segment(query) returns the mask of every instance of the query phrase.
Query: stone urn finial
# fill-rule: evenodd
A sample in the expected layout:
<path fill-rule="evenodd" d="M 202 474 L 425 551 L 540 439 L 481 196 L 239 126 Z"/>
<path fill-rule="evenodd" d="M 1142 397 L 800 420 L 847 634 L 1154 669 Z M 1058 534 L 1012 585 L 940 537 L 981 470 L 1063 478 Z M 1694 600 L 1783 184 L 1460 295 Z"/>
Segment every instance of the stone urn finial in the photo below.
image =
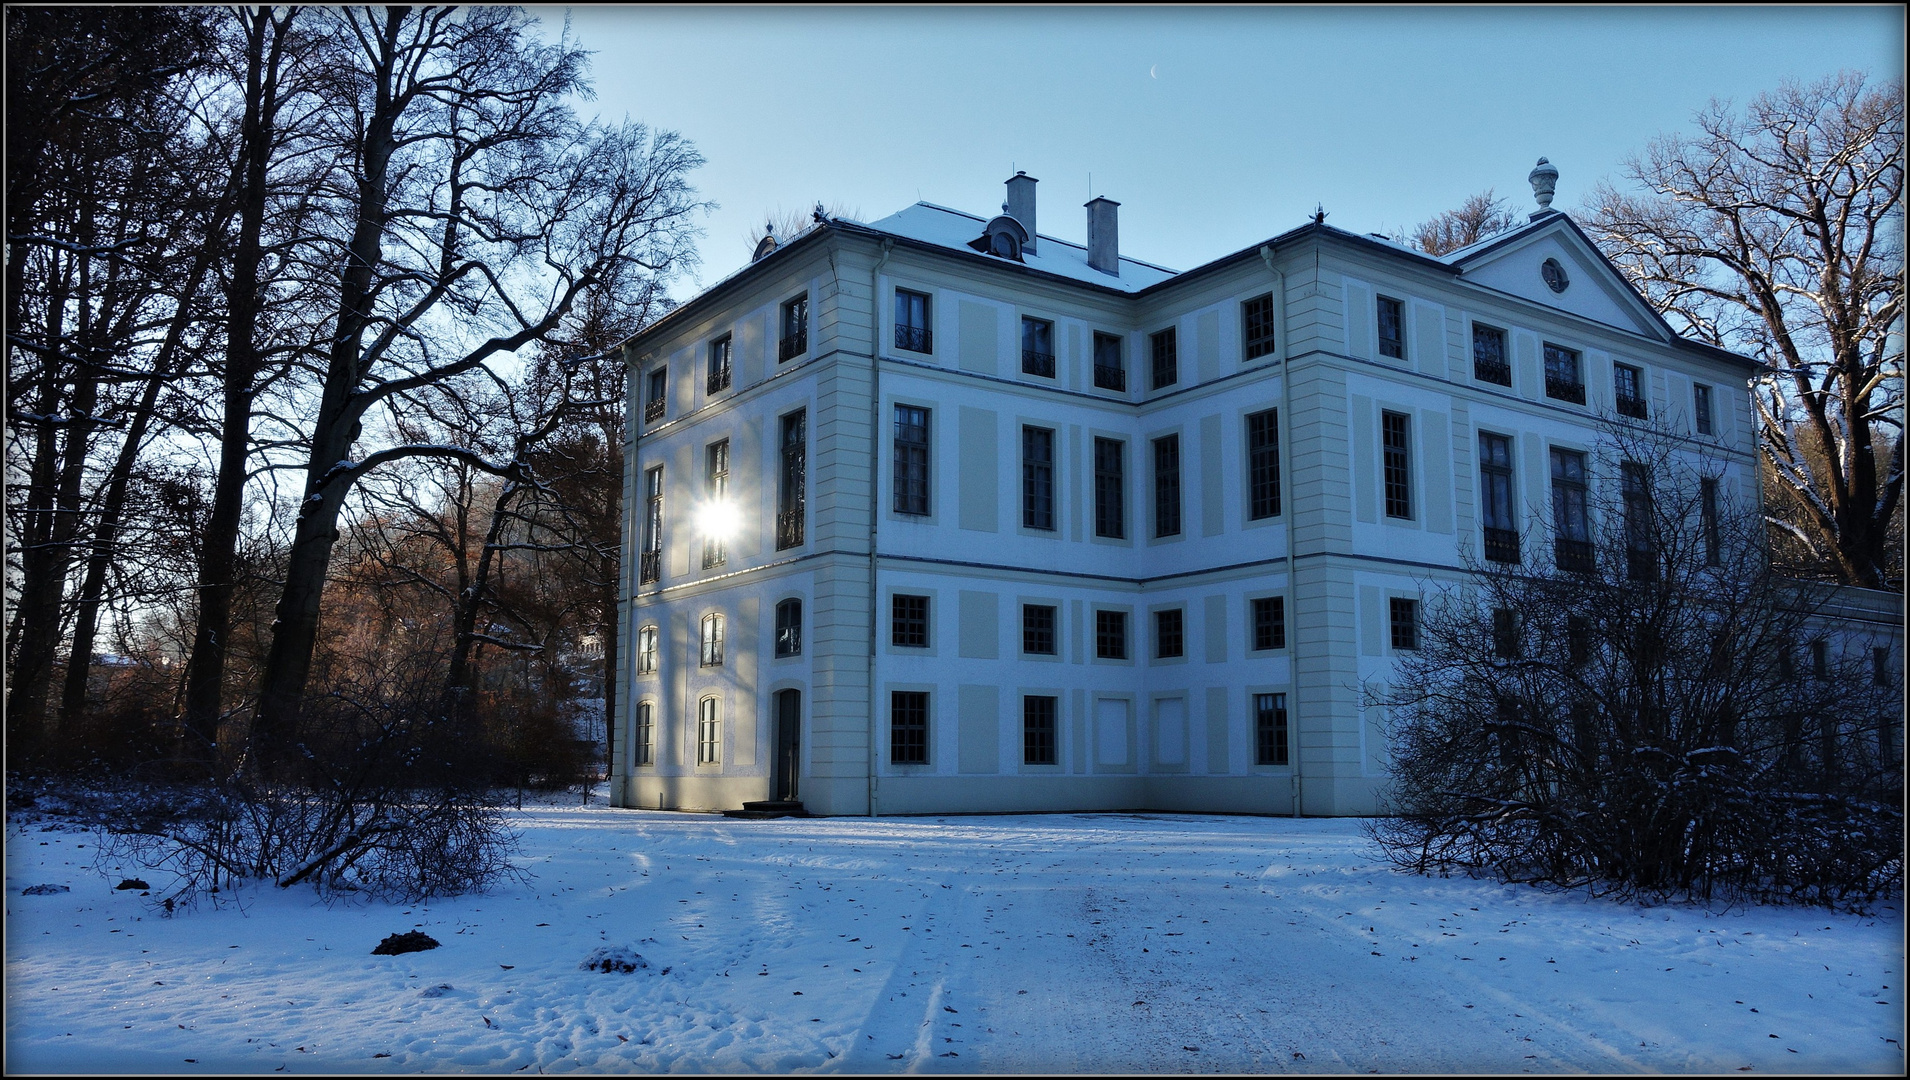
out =
<path fill-rule="evenodd" d="M 1550 211 L 1555 192 L 1557 179 L 1559 174 L 1557 168 L 1549 163 L 1548 159 L 1541 157 L 1528 177 L 1541 213 Z"/>

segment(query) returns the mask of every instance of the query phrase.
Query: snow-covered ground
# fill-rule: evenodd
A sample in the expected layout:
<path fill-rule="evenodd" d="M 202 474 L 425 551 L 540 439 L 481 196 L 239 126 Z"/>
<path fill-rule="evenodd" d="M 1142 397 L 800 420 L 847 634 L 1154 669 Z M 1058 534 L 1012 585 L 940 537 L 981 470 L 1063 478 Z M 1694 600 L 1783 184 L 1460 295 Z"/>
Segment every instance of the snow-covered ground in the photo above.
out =
<path fill-rule="evenodd" d="M 533 881 L 489 894 L 415 905 L 320 904 L 308 890 L 245 889 L 235 905 L 164 916 L 93 869 L 96 837 L 51 826 L 9 827 L 6 860 L 6 1067 L 9 1072 L 731 1071 L 746 1072 L 1704 1071 L 1903 1073 L 1904 924 L 1897 904 L 1867 918 L 1807 909 L 1646 907 L 1463 879 L 1429 879 L 1390 872 L 1354 821 L 1135 814 L 751 821 L 605 808 L 544 805 L 515 814 Z M 627 974 L 580 968 L 604 946 L 634 948 L 650 965 Z M 385 935 L 418 929 L 443 943 L 432 952 L 371 956 Z M 21 895 L 37 884 L 70 885 L 70 893 Z"/>

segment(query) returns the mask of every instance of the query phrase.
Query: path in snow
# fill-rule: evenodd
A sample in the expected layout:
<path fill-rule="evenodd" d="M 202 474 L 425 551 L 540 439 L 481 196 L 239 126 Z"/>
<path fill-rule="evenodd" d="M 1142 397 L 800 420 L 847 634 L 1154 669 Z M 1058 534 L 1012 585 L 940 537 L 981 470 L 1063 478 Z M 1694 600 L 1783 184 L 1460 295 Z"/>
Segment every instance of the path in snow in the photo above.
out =
<path fill-rule="evenodd" d="M 89 869 L 94 838 L 71 831 L 8 832 L 7 1067 L 35 1071 L 330 1071 L 703 1070 L 776 1072 L 1321 1071 L 1902 1071 L 1902 921 L 1894 906 L 1874 919 L 1799 909 L 1645 908 L 1475 881 L 1416 878 L 1387 871 L 1355 822 L 1146 814 L 746 821 L 598 808 L 531 808 L 520 815 L 530 885 L 412 907 L 316 903 L 308 891 L 246 890 L 244 906 L 163 918 Z M 653 967 L 627 975 L 579 971 L 580 960 L 604 944 L 635 946 Z M 368 955 L 385 933 L 423 928 L 444 947 L 395 957 Z M 22 897 L 25 885 L 71 884 L 70 894 Z"/>

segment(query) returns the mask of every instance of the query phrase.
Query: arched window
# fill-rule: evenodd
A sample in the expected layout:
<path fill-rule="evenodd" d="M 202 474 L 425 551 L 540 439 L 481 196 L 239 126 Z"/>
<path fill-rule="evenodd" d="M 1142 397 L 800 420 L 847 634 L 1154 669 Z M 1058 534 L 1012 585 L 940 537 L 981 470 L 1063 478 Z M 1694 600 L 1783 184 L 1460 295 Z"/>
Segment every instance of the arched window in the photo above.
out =
<path fill-rule="evenodd" d="M 640 628 L 638 638 L 638 649 L 637 668 L 638 674 L 654 674 L 657 670 L 658 628 L 654 624 Z"/>
<path fill-rule="evenodd" d="M 701 666 L 721 666 L 724 662 L 724 617 L 719 613 L 710 613 L 703 618 L 701 625 L 701 638 L 700 661 Z"/>
<path fill-rule="evenodd" d="M 779 603 L 776 608 L 775 641 L 774 656 L 779 657 L 799 656 L 802 651 L 802 603 L 800 599 L 790 598 Z"/>

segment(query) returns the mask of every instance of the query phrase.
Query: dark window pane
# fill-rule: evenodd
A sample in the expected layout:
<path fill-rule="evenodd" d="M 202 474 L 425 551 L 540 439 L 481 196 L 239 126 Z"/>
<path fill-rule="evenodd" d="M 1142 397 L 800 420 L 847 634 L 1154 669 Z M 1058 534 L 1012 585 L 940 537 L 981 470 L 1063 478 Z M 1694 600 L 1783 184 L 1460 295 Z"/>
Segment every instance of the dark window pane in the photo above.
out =
<path fill-rule="evenodd" d="M 781 330 L 778 347 L 778 357 L 779 363 L 800 355 L 807 350 L 807 293 L 784 303 L 781 310 Z"/>
<path fill-rule="evenodd" d="M 1615 409 L 1621 415 L 1641 420 L 1647 417 L 1647 404 L 1641 384 L 1643 374 L 1637 368 L 1622 364 L 1614 364 L 1614 377 Z"/>
<path fill-rule="evenodd" d="M 1475 324 L 1473 328 L 1473 353 L 1475 378 L 1481 381 L 1506 386 L 1511 386 L 1511 371 L 1505 348 L 1505 335 L 1502 330 Z"/>
<path fill-rule="evenodd" d="M 1578 352 L 1547 342 L 1544 346 L 1544 354 L 1546 393 L 1548 397 L 1580 404 L 1585 403 L 1585 392 L 1581 374 Z"/>
<path fill-rule="evenodd" d="M 1181 506 L 1179 448 L 1178 435 L 1170 435 L 1153 440 L 1155 503 L 1155 537 L 1179 536 L 1181 530 Z"/>
<path fill-rule="evenodd" d="M 780 550 L 801 545 L 804 540 L 806 493 L 806 410 L 800 410 L 781 417 L 781 460 L 776 528 L 776 548 Z"/>
<path fill-rule="evenodd" d="M 892 644 L 901 647 L 919 647 L 926 648 L 929 644 L 928 596 L 893 594 L 892 599 Z"/>
<path fill-rule="evenodd" d="M 714 394 L 729 387 L 731 383 L 731 338 L 726 335 L 710 344 L 706 387 L 707 393 Z"/>
<path fill-rule="evenodd" d="M 1156 658 L 1173 658 L 1183 656 L 1183 612 L 1179 609 L 1155 611 Z"/>
<path fill-rule="evenodd" d="M 1494 655 L 1502 659 L 1516 659 L 1520 654 L 1519 627 L 1516 613 L 1509 609 L 1494 609 L 1492 613 L 1492 624 Z"/>
<path fill-rule="evenodd" d="M 1121 339 L 1117 336 L 1096 332 L 1093 337 L 1093 383 L 1096 388 L 1124 391 L 1126 387 L 1126 379 L 1122 356 Z"/>
<path fill-rule="evenodd" d="M 1125 537 L 1124 489 L 1124 441 L 1096 437 L 1094 443 L 1095 536 L 1120 539 Z"/>
<path fill-rule="evenodd" d="M 1378 298 L 1377 313 L 1379 351 L 1382 356 L 1404 359 L 1403 333 L 1403 306 L 1400 300 L 1382 296 Z"/>
<path fill-rule="evenodd" d="M 1701 483 L 1701 527 L 1706 565 L 1716 566 L 1721 564 L 1721 543 L 1719 519 L 1719 481 L 1714 478 L 1702 478 Z"/>
<path fill-rule="evenodd" d="M 1023 652 L 1036 655 L 1055 655 L 1057 651 L 1056 638 L 1056 607 L 1046 605 L 1023 605 Z"/>
<path fill-rule="evenodd" d="M 1288 730 L 1285 694 L 1256 694 L 1253 698 L 1257 764 L 1279 766 L 1288 764 Z"/>
<path fill-rule="evenodd" d="M 1553 523 L 1556 563 L 1561 570 L 1580 573 L 1590 572 L 1594 567 L 1588 512 L 1585 454 L 1552 448 L 1550 455 L 1552 482 Z"/>
<path fill-rule="evenodd" d="M 1025 696 L 1024 701 L 1024 763 L 1032 765 L 1051 765 L 1056 763 L 1056 719 L 1058 699 L 1052 696 Z"/>
<path fill-rule="evenodd" d="M 1055 360 L 1052 322 L 1024 317 L 1022 321 L 1022 369 L 1023 373 L 1052 378 L 1055 374 Z"/>
<path fill-rule="evenodd" d="M 1273 298 L 1271 293 L 1247 300 L 1243 304 L 1243 336 L 1245 359 L 1250 360 L 1273 353 L 1275 349 L 1275 328 Z"/>
<path fill-rule="evenodd" d="M 1412 513 L 1410 462 L 1410 423 L 1407 415 L 1391 412 L 1382 412 L 1382 420 L 1385 509 L 1387 516 L 1411 519 Z"/>
<path fill-rule="evenodd" d="M 1280 515 L 1281 499 L 1279 471 L 1278 424 L 1277 409 L 1247 415 L 1247 434 L 1250 499 L 1250 519 L 1256 520 Z"/>
<path fill-rule="evenodd" d="M 1417 601 L 1409 598 L 1389 598 L 1389 617 L 1391 645 L 1394 650 L 1414 650 L 1418 649 Z"/>
<path fill-rule="evenodd" d="M 1150 341 L 1152 357 L 1151 388 L 1158 389 L 1175 384 L 1178 379 L 1177 350 L 1177 331 L 1171 327 L 1151 335 Z"/>
<path fill-rule="evenodd" d="M 1515 563 L 1520 561 L 1519 541 L 1513 504 L 1513 480 L 1511 445 L 1508 437 L 1482 432 L 1479 437 L 1480 452 L 1481 498 L 1486 560 Z"/>
<path fill-rule="evenodd" d="M 932 336 L 930 322 L 930 303 L 928 295 L 897 289 L 895 296 L 895 346 L 899 349 L 923 353 L 932 353 Z"/>
<path fill-rule="evenodd" d="M 1096 610 L 1096 658 L 1126 659 L 1126 612 Z"/>
<path fill-rule="evenodd" d="M 780 657 L 800 655 L 802 648 L 801 618 L 802 607 L 801 600 L 789 599 L 778 604 L 776 609 L 775 656 Z"/>
<path fill-rule="evenodd" d="M 1030 529 L 1051 530 L 1055 529 L 1054 508 L 1054 433 L 1052 429 L 1033 427 L 1022 427 L 1023 500 L 1023 526 Z"/>
<path fill-rule="evenodd" d="M 1286 647 L 1284 620 L 1284 597 L 1267 597 L 1252 599 L 1251 604 L 1253 627 L 1253 648 L 1260 651 L 1282 649 Z"/>
<path fill-rule="evenodd" d="M 729 440 L 725 439 L 709 445 L 706 449 L 706 498 L 712 505 L 727 502 L 727 489 L 729 474 Z M 707 569 L 722 565 L 726 562 L 726 540 L 722 535 L 712 534 L 705 537 L 702 566 Z"/>
<path fill-rule="evenodd" d="M 891 697 L 891 764 L 926 764 L 928 740 L 928 693 L 916 691 L 893 691 Z"/>
<path fill-rule="evenodd" d="M 898 404 L 895 408 L 894 462 L 894 510 L 901 514 L 924 515 L 929 514 L 929 435 L 930 409 Z"/>
<path fill-rule="evenodd" d="M 1709 435 L 1714 433 L 1712 405 L 1712 387 L 1702 384 L 1694 384 L 1693 389 L 1695 422 L 1697 433 Z"/>

